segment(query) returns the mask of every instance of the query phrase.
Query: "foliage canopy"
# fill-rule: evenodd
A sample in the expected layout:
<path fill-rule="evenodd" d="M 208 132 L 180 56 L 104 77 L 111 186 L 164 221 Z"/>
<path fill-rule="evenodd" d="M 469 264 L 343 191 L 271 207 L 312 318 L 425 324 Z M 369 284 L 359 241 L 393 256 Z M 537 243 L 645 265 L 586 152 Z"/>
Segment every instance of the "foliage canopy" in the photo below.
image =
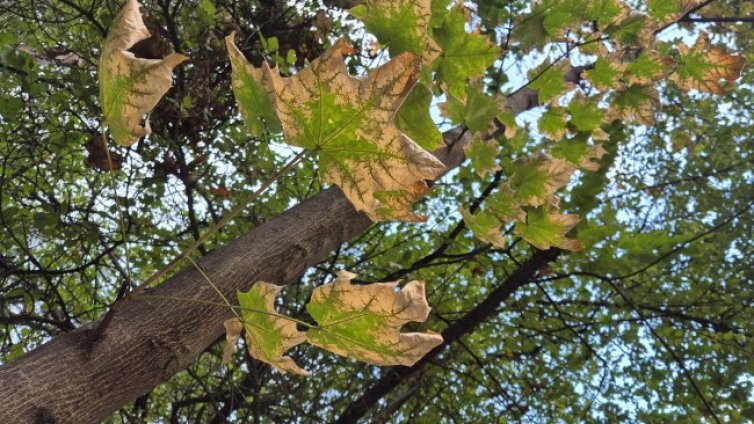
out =
<path fill-rule="evenodd" d="M 452 3 L 448 0 L 288 1 L 167 0 L 86 2 L 81 0 L 0 2 L 0 223 L 4 236 L 0 241 L 0 352 L 3 364 L 95 319 L 249 197 L 252 201 L 239 216 L 197 249 L 201 257 L 333 184 L 339 186 L 354 207 L 376 222 L 367 232 L 344 244 L 289 287 L 254 280 L 237 298 L 171 299 L 176 302 L 232 303 L 237 316 L 225 322 L 227 344 L 218 339 L 193 365 L 113 415 L 112 422 L 259 422 L 385 420 L 575 422 L 742 422 L 754 419 L 754 317 L 752 123 L 752 3 L 738 0 L 502 0 Z M 443 145 L 463 142 L 468 160 L 452 171 L 442 161 Z M 246 350 L 232 354 L 243 333 Z M 215 274 L 205 284 L 221 285 Z"/>

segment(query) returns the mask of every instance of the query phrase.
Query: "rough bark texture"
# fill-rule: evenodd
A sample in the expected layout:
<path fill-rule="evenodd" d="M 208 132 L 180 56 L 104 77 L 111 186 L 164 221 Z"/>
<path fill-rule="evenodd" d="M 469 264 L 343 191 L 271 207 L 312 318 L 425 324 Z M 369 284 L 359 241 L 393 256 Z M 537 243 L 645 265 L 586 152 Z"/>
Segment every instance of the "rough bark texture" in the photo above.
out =
<path fill-rule="evenodd" d="M 223 333 L 223 321 L 232 315 L 227 308 L 191 302 L 148 299 L 148 296 L 201 299 L 213 299 L 217 296 L 194 268 L 187 268 L 157 287 L 138 296 L 114 316 L 103 338 L 90 346 L 86 327 L 68 333 L 9 363 L 0 367 L 0 399 L 5 400 L 0 413 L 0 423 L 70 423 L 79 424 L 100 422 L 124 405 L 131 402 L 187 367 Z M 199 264 L 225 295 L 232 296 L 239 289 L 246 289 L 253 281 L 264 280 L 287 284 L 297 281 L 306 269 L 322 260 L 335 248 L 368 228 L 372 223 L 364 214 L 357 213 L 339 189 L 331 188 L 309 199 L 204 258 Z M 444 134 L 447 146 L 434 154 L 451 169 L 463 161 L 463 146 L 469 141 L 462 128 L 454 128 Z M 518 113 L 537 104 L 536 92 L 525 88 L 509 98 L 509 107 Z"/>

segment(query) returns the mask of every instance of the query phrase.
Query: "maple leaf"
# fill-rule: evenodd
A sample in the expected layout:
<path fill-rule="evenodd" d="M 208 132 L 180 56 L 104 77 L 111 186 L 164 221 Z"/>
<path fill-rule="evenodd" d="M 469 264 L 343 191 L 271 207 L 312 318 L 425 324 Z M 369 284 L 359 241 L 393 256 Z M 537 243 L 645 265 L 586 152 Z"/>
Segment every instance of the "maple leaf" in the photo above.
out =
<path fill-rule="evenodd" d="M 362 361 L 378 365 L 398 365 L 411 366 L 434 347 L 442 343 L 443 339 L 439 334 L 428 332 L 401 333 L 400 328 L 410 321 L 421 322 L 425 321 L 430 311 L 425 296 L 424 282 L 412 281 L 405 285 L 400 291 L 396 291 L 397 282 L 378 283 L 360 286 L 354 285 L 350 282 L 356 275 L 342 270 L 334 282 L 314 289 L 307 310 L 319 325 L 307 331 L 306 336 L 310 343 L 345 357 L 353 357 Z"/>
<path fill-rule="evenodd" d="M 704 2 L 704 0 L 647 0 L 648 12 L 651 19 L 656 22 L 653 27 L 659 28 L 665 24 L 676 21 L 690 11 Z"/>
<path fill-rule="evenodd" d="M 481 133 L 490 128 L 493 119 L 507 110 L 507 99 L 502 96 L 495 96 L 485 93 L 481 80 L 467 83 L 466 91 L 467 95 L 465 101 L 458 100 L 453 95 L 448 95 L 448 101 L 438 105 L 443 115 L 451 119 L 453 123 L 461 123 L 473 133 Z"/>
<path fill-rule="evenodd" d="M 387 46 L 392 56 L 405 52 L 412 52 L 422 58 L 422 64 L 427 65 L 431 64 L 440 54 L 440 47 L 430 35 L 429 31 L 432 14 L 432 0 L 366 0 L 348 11 L 363 22 L 366 29 L 377 37 L 380 43 Z"/>
<path fill-rule="evenodd" d="M 366 29 L 377 37 L 378 41 L 388 49 L 393 56 L 406 52 L 411 52 L 421 57 L 423 67 L 422 80 L 429 85 L 430 79 L 430 64 L 439 56 L 441 48 L 431 36 L 431 22 L 436 13 L 437 1 L 433 0 L 410 1 L 406 0 L 368 0 L 348 10 L 352 15 L 360 19 L 364 24 Z M 401 107 L 396 118 L 397 127 L 426 150 L 434 150 L 442 145 L 442 136 L 429 113 L 432 97 L 430 90 L 422 84 L 417 84 Z"/>
<path fill-rule="evenodd" d="M 545 63 L 536 69 L 529 72 L 530 80 L 529 87 L 537 91 L 538 99 L 541 104 L 551 100 L 556 103 L 560 96 L 574 88 L 574 83 L 566 81 L 565 77 L 566 71 L 570 66 L 570 60 L 565 59 L 554 65 L 549 63 Z"/>
<path fill-rule="evenodd" d="M 269 364 L 282 371 L 286 371 L 305 376 L 310 374 L 298 366 L 292 358 L 282 355 L 285 351 L 305 341 L 306 337 L 304 333 L 297 330 L 295 321 L 277 313 L 274 307 L 275 297 L 283 287 L 259 281 L 255 283 L 247 293 L 238 292 L 238 298 L 241 309 L 241 318 L 231 318 L 225 322 L 227 343 L 223 358 L 227 360 L 233 352 L 237 340 L 240 334 L 241 326 L 245 329 L 245 337 L 250 355 L 256 359 Z"/>
<path fill-rule="evenodd" d="M 484 178 L 487 173 L 493 173 L 502 169 L 496 161 L 496 157 L 500 150 L 500 144 L 495 140 L 476 140 L 464 147 L 465 154 L 471 161 L 473 167 L 479 176 Z"/>
<path fill-rule="evenodd" d="M 555 158 L 562 159 L 572 164 L 581 169 L 593 172 L 599 170 L 599 161 L 607 152 L 601 144 L 591 145 L 587 144 L 589 139 L 588 135 L 582 133 L 568 139 L 563 140 L 553 147 L 550 151 Z"/>
<path fill-rule="evenodd" d="M 562 107 L 552 104 L 545 111 L 538 123 L 539 130 L 549 138 L 556 141 L 564 137 L 567 132 L 567 120 L 565 111 Z"/>
<path fill-rule="evenodd" d="M 654 83 L 664 78 L 673 64 L 671 59 L 664 57 L 653 51 L 643 50 L 641 54 L 629 63 L 624 66 L 625 70 L 625 78 L 628 84 L 649 84 Z"/>
<path fill-rule="evenodd" d="M 592 83 L 599 90 L 605 91 L 613 87 L 624 72 L 624 66 L 622 63 L 611 60 L 609 56 L 606 58 L 598 58 L 591 69 L 587 70 L 584 74 L 586 79 Z"/>
<path fill-rule="evenodd" d="M 723 79 L 728 84 L 732 83 L 739 77 L 745 62 L 745 56 L 736 56 L 728 54 L 723 48 L 710 45 L 709 35 L 702 31 L 692 49 L 682 43 L 679 47 L 680 59 L 680 65 L 671 76 L 671 80 L 675 82 L 681 89 L 688 91 L 693 89 L 716 94 L 725 94 L 725 87 L 719 83 Z"/>
<path fill-rule="evenodd" d="M 277 113 L 288 143 L 317 151 L 323 180 L 339 185 L 356 209 L 364 212 L 375 221 L 390 219 L 421 221 L 427 219 L 410 211 L 409 206 L 429 191 L 425 180 L 433 180 L 446 169 L 442 163 L 397 129 L 394 120 L 396 112 L 417 80 L 419 73 L 419 58 L 412 53 L 404 52 L 362 78 L 351 77 L 346 68 L 344 55 L 352 51 L 351 46 L 342 38 L 308 67 L 292 77 L 284 78 L 265 65 L 266 76 L 269 80 Z"/>
<path fill-rule="evenodd" d="M 578 240 L 565 238 L 565 234 L 579 222 L 581 218 L 577 215 L 567 215 L 551 212 L 545 208 L 528 208 L 525 222 L 518 222 L 514 232 L 539 249 L 544 250 L 554 247 L 558 247 L 566 250 L 579 251 L 583 249 L 582 245 Z"/>
<path fill-rule="evenodd" d="M 623 89 L 612 93 L 608 110 L 607 116 L 611 121 L 616 119 L 627 121 L 634 119 L 640 124 L 651 126 L 654 124 L 654 110 L 660 106 L 659 93 L 654 85 L 647 85 L 633 84 Z"/>
<path fill-rule="evenodd" d="M 149 38 L 150 34 L 143 21 L 139 9 L 140 5 L 137 0 L 128 0 L 114 20 L 104 44 L 99 64 L 99 86 L 103 114 L 114 140 L 120 145 L 130 146 L 143 136 L 151 134 L 148 117 L 141 126 L 142 118 L 153 109 L 172 84 L 172 69 L 187 59 L 184 55 L 173 53 L 162 59 L 148 59 L 138 58 L 128 50 L 138 42 Z"/>
<path fill-rule="evenodd" d="M 493 214 L 485 210 L 472 214 L 469 209 L 459 207 L 459 211 L 466 225 L 473 233 L 476 238 L 485 243 L 501 248 L 505 248 L 506 243 L 501 229 L 501 221 Z"/>
<path fill-rule="evenodd" d="M 463 6 L 459 5 L 447 13 L 440 27 L 433 30 L 433 36 L 442 49 L 440 56 L 434 61 L 433 66 L 436 70 L 436 78 L 443 89 L 457 99 L 465 102 L 467 80 L 480 76 L 501 54 L 500 48 L 492 42 L 488 36 L 474 33 L 467 33 L 465 29 L 467 20 Z"/>
<path fill-rule="evenodd" d="M 591 133 L 597 131 L 604 120 L 605 114 L 603 110 L 599 108 L 598 103 L 599 98 L 587 98 L 580 91 L 567 107 L 568 112 L 571 116 L 569 123 L 580 132 Z"/>
<path fill-rule="evenodd" d="M 554 193 L 567 185 L 576 169 L 574 165 L 566 161 L 552 158 L 542 155 L 514 162 L 513 172 L 510 178 L 510 185 L 515 192 L 515 196 L 524 204 L 533 206 L 546 205 L 558 205 L 558 200 Z"/>

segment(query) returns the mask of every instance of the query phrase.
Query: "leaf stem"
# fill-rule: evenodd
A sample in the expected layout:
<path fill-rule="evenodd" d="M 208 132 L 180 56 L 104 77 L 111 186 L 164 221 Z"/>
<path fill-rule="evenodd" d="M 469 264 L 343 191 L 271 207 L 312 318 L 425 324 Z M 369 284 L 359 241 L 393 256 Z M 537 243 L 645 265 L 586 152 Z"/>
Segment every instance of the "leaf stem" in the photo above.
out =
<path fill-rule="evenodd" d="M 228 306 L 237 318 L 241 318 L 235 310 L 233 306 L 218 288 L 211 280 L 207 274 L 203 270 L 190 256 L 186 256 L 186 260 L 190 262 L 215 291 L 222 299 L 224 303 Z"/>
<path fill-rule="evenodd" d="M 150 300 L 148 299 L 159 300 L 182 301 L 217 306 L 229 306 L 234 312 L 239 319 L 244 320 L 237 314 L 236 310 L 252 312 L 271 316 L 287 320 L 311 329 L 312 328 L 321 328 L 321 327 L 288 316 L 273 312 L 235 305 L 212 301 L 197 299 L 175 297 L 154 295 L 143 295 L 137 299 Z"/>
<path fill-rule="evenodd" d="M 118 216 L 118 221 L 122 239 L 124 244 L 125 273 L 126 280 L 124 288 L 131 287 L 133 281 L 131 276 L 129 255 L 128 240 L 125 219 L 125 215 L 119 204 L 116 180 L 113 164 L 108 144 L 108 140 L 106 132 L 105 126 L 101 125 L 102 146 L 104 149 L 108 165 L 108 169 L 106 172 L 110 173 L 109 181 L 114 195 L 114 200 Z M 124 289 L 122 293 L 127 292 Z M 105 121 L 103 116 L 103 123 Z"/>

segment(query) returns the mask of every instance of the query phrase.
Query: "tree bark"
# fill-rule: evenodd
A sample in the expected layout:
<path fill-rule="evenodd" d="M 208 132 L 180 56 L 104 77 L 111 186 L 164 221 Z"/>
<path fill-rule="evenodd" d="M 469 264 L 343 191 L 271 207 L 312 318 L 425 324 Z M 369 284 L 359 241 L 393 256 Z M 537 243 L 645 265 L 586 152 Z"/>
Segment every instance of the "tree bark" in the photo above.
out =
<path fill-rule="evenodd" d="M 232 315 L 228 308 L 187 301 L 159 300 L 154 298 L 216 299 L 217 295 L 195 269 L 187 268 L 160 285 L 137 296 L 116 313 L 103 336 L 92 345 L 87 332 L 95 323 L 66 334 L 7 364 L 0 367 L 0 399 L 5 400 L 0 415 L 0 423 L 69 423 L 80 424 L 101 422 L 118 409 L 146 393 L 195 361 L 202 352 L 223 334 L 223 321 Z M 372 223 L 366 216 L 356 211 L 338 188 L 331 188 L 307 200 L 202 259 L 198 264 L 226 296 L 233 298 L 237 290 L 247 290 L 253 281 L 262 280 L 283 284 L 296 283 L 307 268 L 319 262 L 341 244 L 367 229 Z M 446 146 L 434 153 L 450 170 L 464 161 L 463 148 L 470 140 L 462 128 L 458 127 L 444 133 Z M 537 105 L 537 93 L 525 87 L 509 97 L 508 105 L 515 114 Z"/>

